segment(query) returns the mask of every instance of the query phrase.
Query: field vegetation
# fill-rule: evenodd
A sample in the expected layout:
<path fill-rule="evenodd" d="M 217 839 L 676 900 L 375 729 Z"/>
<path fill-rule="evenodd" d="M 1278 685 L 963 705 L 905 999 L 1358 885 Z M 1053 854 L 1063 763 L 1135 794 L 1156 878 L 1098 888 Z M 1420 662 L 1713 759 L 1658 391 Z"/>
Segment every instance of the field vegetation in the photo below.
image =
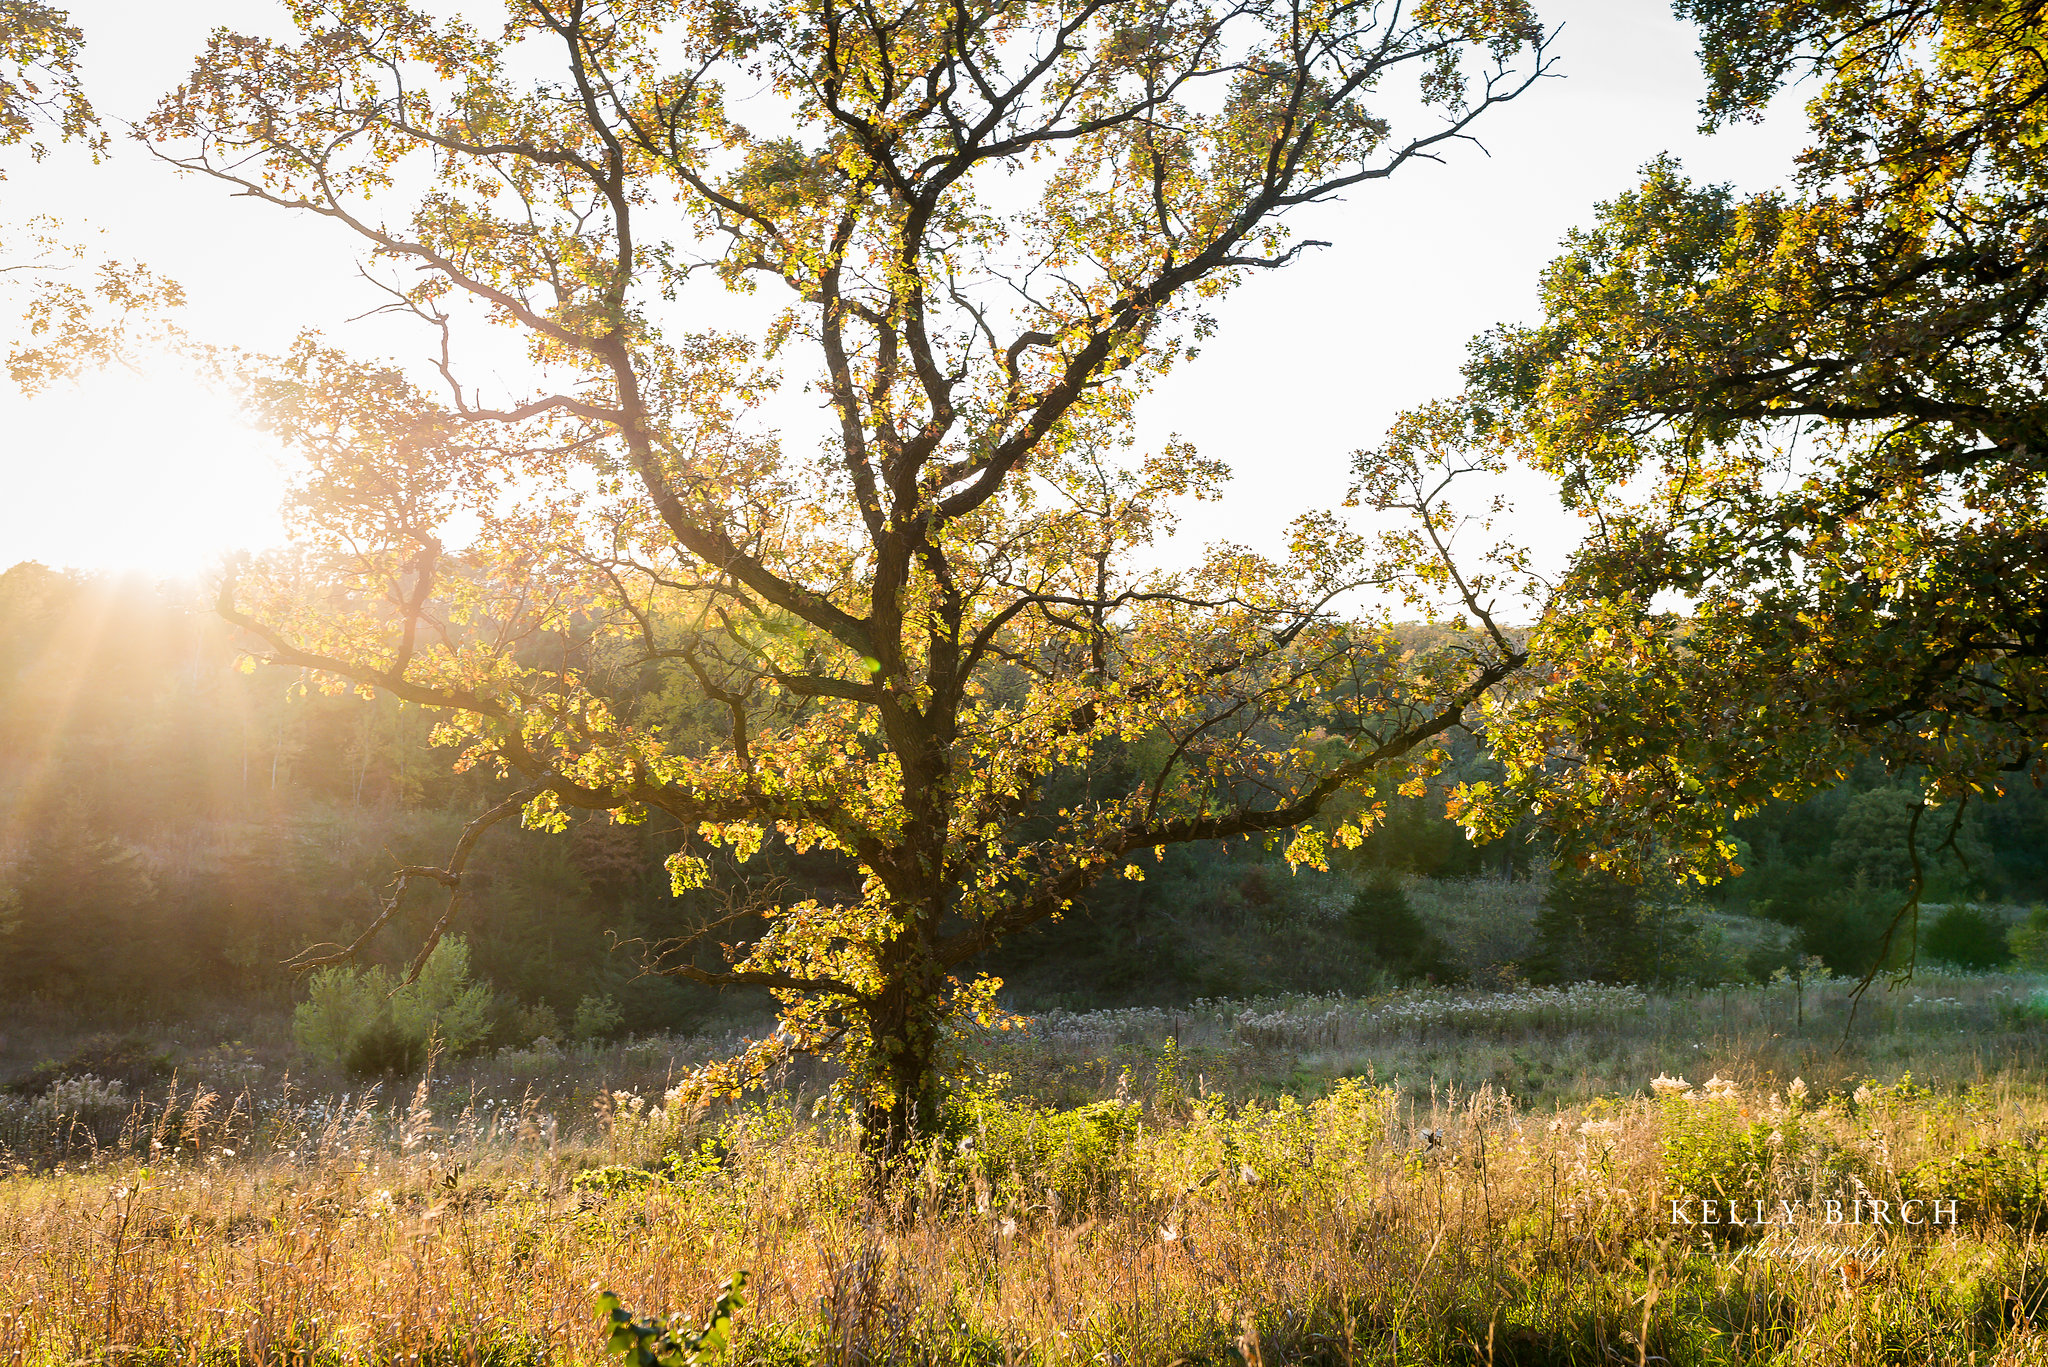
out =
<path fill-rule="evenodd" d="M 1665 993 L 1615 985 L 1203 1001 L 1188 1007 L 1047 1013 L 967 1044 L 949 1112 L 909 1178 L 877 1200 L 824 1070 L 793 1067 L 763 1097 L 708 1103 L 674 1082 L 737 1039 L 669 1036 L 494 1051 L 346 1093 L 286 1074 L 276 1048 L 84 1040 L 72 1054 L 121 1078 L 46 1069 L 0 1104 L 10 1169 L 0 1184 L 0 1285 L 20 1289 L 0 1317 L 0 1363 L 599 1362 L 598 1291 L 695 1322 L 735 1271 L 749 1274 L 729 1360 L 744 1363 L 1816 1362 L 2037 1360 L 2048 1257 L 2040 1247 L 2048 1096 L 2039 1085 L 2048 1037 L 2035 979 L 1998 975 L 1926 975 L 1847 1016 L 1850 982 L 1838 978 Z M 1824 1201 L 1955 1199 L 1955 1225 L 1828 1226 Z M 1801 1220 L 1768 1230 L 1673 1225 L 1672 1201 L 1790 1202 Z"/>

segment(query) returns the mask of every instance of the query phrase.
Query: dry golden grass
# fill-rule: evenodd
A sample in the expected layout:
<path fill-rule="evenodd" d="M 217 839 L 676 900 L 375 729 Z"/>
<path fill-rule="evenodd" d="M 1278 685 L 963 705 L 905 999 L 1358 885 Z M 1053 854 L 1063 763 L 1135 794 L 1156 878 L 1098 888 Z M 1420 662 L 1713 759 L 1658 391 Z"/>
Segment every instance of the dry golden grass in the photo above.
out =
<path fill-rule="evenodd" d="M 735 1269 L 752 1274 L 733 1359 L 759 1363 L 1799 1362 L 2047 1362 L 2048 1253 L 2037 1239 L 2048 1106 L 2033 1059 L 2040 1028 L 2010 1006 L 2019 984 L 1961 979 L 1871 1018 L 1839 1056 L 1840 1012 L 1809 999 L 1810 1034 L 1781 1029 L 1776 1000 L 1746 993 L 1718 1029 L 1715 994 L 1648 1002 L 1633 1019 L 1499 1011 L 1401 1029 L 1327 1025 L 1328 1002 L 1185 1019 L 1169 1066 L 1137 1016 L 1105 1017 L 990 1056 L 1019 1079 L 1071 1102 L 1087 1076 L 1131 1096 L 1075 1115 L 983 1093 L 882 1208 L 863 1198 L 848 1134 L 829 1118 L 813 1122 L 810 1092 L 697 1118 L 610 1103 L 571 1117 L 432 1086 L 383 1108 L 247 1094 L 138 1110 L 119 1143 L 36 1162 L 0 1181 L 0 1364 L 597 1362 L 596 1290 L 612 1288 L 634 1309 L 700 1312 Z M 1860 1191 L 1892 1201 L 1949 1184 L 1962 1204 L 1957 1227 L 1698 1232 L 1668 1223 L 1674 1191 L 1813 1201 Z M 1534 1110 L 1485 1073 L 1511 1058 L 1577 1061 L 1555 1075 L 1606 1092 Z M 1318 1101 L 1272 1100 L 1278 1084 L 1320 1073 L 1369 1061 L 1381 1082 L 1352 1081 Z M 1648 1082 L 1664 1071 L 1736 1080 L 1713 1099 L 1650 1096 Z M 1780 1065 L 1809 1056 L 1827 1062 L 1800 1106 Z M 1909 1067 L 1920 1086 L 1823 1095 L 1861 1074 L 1890 1082 Z M 656 1178 L 603 1166 L 647 1164 L 671 1148 L 693 1157 Z M 1436 1050 L 1436 1086 L 1414 1072 L 1419 1051 Z M 1292 1012 L 1304 1047 L 1276 1042 Z"/>

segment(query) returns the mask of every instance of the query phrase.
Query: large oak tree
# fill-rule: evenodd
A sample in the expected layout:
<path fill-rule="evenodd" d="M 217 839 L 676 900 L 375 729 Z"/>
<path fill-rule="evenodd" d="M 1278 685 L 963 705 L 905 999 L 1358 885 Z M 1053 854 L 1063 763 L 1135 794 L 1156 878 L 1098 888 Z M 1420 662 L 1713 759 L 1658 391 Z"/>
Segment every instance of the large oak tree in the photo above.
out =
<path fill-rule="evenodd" d="M 434 359 L 418 374 L 352 359 L 312 336 L 254 380 L 256 403 L 305 459 L 294 549 L 228 578 L 219 605 L 274 660 L 440 710 L 461 764 L 495 766 L 509 795 L 470 827 L 445 864 L 400 872 L 451 890 L 441 927 L 460 913 L 470 852 L 493 821 L 558 824 L 579 809 L 633 821 L 654 808 L 743 861 L 767 839 L 842 853 L 865 880 L 857 901 L 743 901 L 725 925 L 766 926 L 709 967 L 687 949 L 668 962 L 685 977 L 775 993 L 781 1029 L 706 1081 L 734 1089 L 788 1049 L 837 1052 L 871 1157 L 885 1161 L 936 1119 L 947 1033 L 992 1012 L 992 984 L 965 967 L 1001 937 L 1059 914 L 1104 874 L 1143 875 L 1135 855 L 1180 842 L 1293 832 L 1292 857 L 1317 859 L 1325 835 L 1309 824 L 1339 790 L 1417 765 L 1526 659 L 1490 614 L 1498 584 L 1445 558 L 1455 521 L 1422 457 L 1390 452 L 1376 501 L 1422 518 L 1381 552 L 1323 513 L 1304 516 L 1281 560 L 1224 545 L 1190 568 L 1165 569 L 1157 544 L 1176 498 L 1214 496 L 1223 470 L 1178 441 L 1141 457 L 1131 450 L 1133 405 L 1212 325 L 1203 309 L 1237 282 L 1295 259 L 1288 215 L 1436 156 L 1541 74 L 1543 40 L 1521 0 L 822 0 L 516 3 L 497 37 L 384 0 L 297 0 L 295 42 L 222 32 L 149 128 L 163 155 L 263 203 L 332 221 L 366 244 L 391 309 L 426 328 Z M 1372 621 L 1339 620 L 1348 593 L 1442 588 L 1467 628 L 1415 657 Z M 723 719 L 715 745 L 611 705 L 619 670 L 648 677 Z M 756 413 L 779 368 L 823 401 L 823 432 L 768 433 Z M 748 335 L 707 329 L 692 302 L 761 288 L 781 311 Z M 704 885 L 711 869 L 687 848 L 670 862 L 678 890 Z M 1048 811 L 1046 784 L 1079 775 L 1082 798 Z"/>

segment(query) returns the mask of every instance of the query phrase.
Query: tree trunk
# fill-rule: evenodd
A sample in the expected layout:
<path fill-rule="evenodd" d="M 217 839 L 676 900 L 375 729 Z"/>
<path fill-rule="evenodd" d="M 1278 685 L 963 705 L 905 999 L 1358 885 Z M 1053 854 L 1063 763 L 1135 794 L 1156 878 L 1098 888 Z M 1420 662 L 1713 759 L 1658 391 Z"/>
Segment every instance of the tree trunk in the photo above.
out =
<path fill-rule="evenodd" d="M 947 815 L 939 799 L 952 733 L 950 724 L 924 731 L 899 718 L 907 813 L 903 859 L 895 870 L 900 899 L 893 908 L 897 934 L 881 951 L 883 990 L 868 1008 L 870 1047 L 862 1066 L 865 1099 L 861 1111 L 861 1144 L 871 1187 L 878 1194 L 894 1182 L 914 1141 L 937 1130 L 943 1098 L 938 1059 L 939 1022 L 946 998 L 947 975 L 934 958 L 933 943 L 949 897 L 940 872 L 945 866 Z"/>
<path fill-rule="evenodd" d="M 943 1095 L 938 1069 L 938 1013 L 943 999 L 931 974 L 911 972 L 886 991 L 869 1013 L 871 1044 L 863 1066 L 865 1098 L 860 1112 L 861 1147 L 871 1186 L 879 1191 L 890 1184 L 912 1144 L 938 1127 Z"/>

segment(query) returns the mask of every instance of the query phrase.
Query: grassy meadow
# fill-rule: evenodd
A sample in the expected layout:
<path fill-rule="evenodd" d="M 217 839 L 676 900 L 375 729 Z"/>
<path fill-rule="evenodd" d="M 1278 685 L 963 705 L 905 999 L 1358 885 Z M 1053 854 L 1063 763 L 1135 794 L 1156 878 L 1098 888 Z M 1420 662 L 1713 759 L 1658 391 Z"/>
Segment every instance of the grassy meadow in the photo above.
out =
<path fill-rule="evenodd" d="M 956 1114 L 885 1203 L 869 1197 L 822 1071 L 782 1075 L 775 1094 L 705 1109 L 670 1084 L 729 1038 L 644 1038 L 602 1048 L 502 1050 L 365 1092 L 289 1075 L 278 1021 L 228 1018 L 138 1047 L 85 1042 L 132 1078 L 76 1077 L 0 1101 L 0 1363 L 595 1363 L 605 1358 L 594 1302 L 608 1288 L 634 1310 L 700 1317 L 733 1272 L 749 1274 L 728 1360 L 743 1363 L 1935 1363 L 2048 1361 L 2048 1248 L 2041 1243 L 2047 1036 L 2027 977 L 1925 975 L 1899 991 L 1874 990 L 1848 1026 L 1846 980 L 1659 995 L 1603 986 L 1200 1002 L 1191 1008 L 1049 1013 L 967 1044 Z M 1826 1225 L 1824 1201 L 1955 1199 L 1954 1225 Z M 1762 1202 L 1791 1202 L 1798 1218 L 1768 1229 L 1672 1225 L 1671 1199 Z M 66 1045 L 18 1026 L 9 1056 Z"/>

